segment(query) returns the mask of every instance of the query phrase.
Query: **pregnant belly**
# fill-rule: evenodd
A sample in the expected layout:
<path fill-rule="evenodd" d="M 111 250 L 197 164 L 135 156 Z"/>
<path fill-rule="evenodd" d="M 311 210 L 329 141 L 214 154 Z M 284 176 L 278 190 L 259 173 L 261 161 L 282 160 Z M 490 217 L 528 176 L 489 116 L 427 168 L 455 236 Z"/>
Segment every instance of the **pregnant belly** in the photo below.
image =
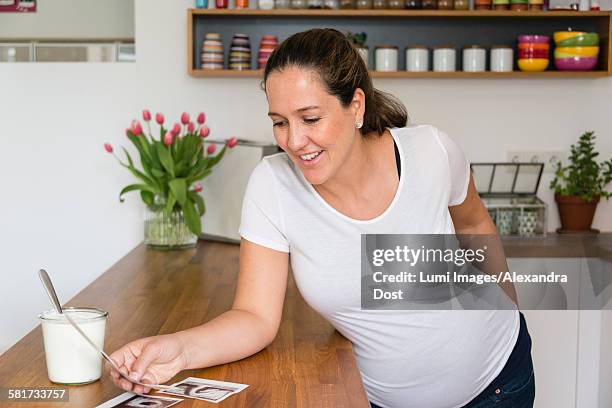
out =
<path fill-rule="evenodd" d="M 512 350 L 519 329 L 519 318 L 517 310 L 453 311 L 355 311 L 336 314 L 332 322 L 340 332 L 353 342 L 353 347 L 367 393 L 371 400 L 387 407 L 413 407 L 446 408 L 459 407 L 468 402 L 488 385 L 502 369 Z"/>

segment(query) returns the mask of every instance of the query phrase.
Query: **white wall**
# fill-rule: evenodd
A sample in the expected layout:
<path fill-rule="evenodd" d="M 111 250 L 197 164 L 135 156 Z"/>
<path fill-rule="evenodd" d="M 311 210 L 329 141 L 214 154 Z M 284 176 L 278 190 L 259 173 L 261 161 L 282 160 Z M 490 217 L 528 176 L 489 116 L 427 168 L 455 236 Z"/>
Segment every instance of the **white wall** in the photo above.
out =
<path fill-rule="evenodd" d="M 135 9 L 137 62 L 133 64 L 0 64 L 0 180 L 2 188 L 0 219 L 0 279 L 0 353 L 37 324 L 36 314 L 49 306 L 36 275 L 38 268 L 47 266 L 63 299 L 69 299 L 142 241 L 140 206 L 136 195 L 130 196 L 125 204 L 117 202 L 117 192 L 132 179 L 101 147 L 104 142 L 127 145 L 123 130 L 144 106 L 177 118 L 180 112 L 205 110 L 214 136 L 220 138 L 232 136 L 267 141 L 273 140 L 265 98 L 255 78 L 234 79 L 192 78 L 186 74 L 186 9 L 194 3 L 190 0 L 137 0 Z M 470 160 L 505 160 L 505 150 L 542 149 L 567 149 L 583 130 L 593 129 L 598 132 L 602 156 L 612 156 L 612 124 L 609 119 L 612 93 L 612 78 L 582 80 L 561 79 L 537 80 L 377 80 L 376 85 L 397 95 L 405 102 L 414 121 L 435 124 L 447 131 L 463 146 Z M 599 207 L 593 227 L 612 231 L 612 205 L 606 203 Z M 540 191 L 551 205 L 550 228 L 557 227 L 556 211 L 544 180 Z"/>
<path fill-rule="evenodd" d="M 134 0 L 50 0 L 50 1 L 37 1 L 37 11 L 33 13 L 0 13 L 0 38 L 56 38 L 69 39 L 120 38 L 132 38 L 134 34 Z"/>

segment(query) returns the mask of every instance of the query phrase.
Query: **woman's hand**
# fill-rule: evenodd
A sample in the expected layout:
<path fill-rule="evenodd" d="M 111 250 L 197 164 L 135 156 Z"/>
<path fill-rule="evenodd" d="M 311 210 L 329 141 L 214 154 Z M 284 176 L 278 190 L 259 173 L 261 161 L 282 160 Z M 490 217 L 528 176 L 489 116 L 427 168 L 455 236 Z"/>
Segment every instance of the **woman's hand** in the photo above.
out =
<path fill-rule="evenodd" d="M 119 367 L 122 373 L 139 382 L 151 384 L 160 384 L 167 381 L 179 372 L 187 367 L 187 361 L 184 347 L 177 334 L 171 334 L 144 338 L 131 342 L 109 355 Z M 146 393 L 151 389 L 132 383 L 120 376 L 120 374 L 107 363 L 110 369 L 110 375 L 114 384 L 124 390 L 139 393 Z"/>

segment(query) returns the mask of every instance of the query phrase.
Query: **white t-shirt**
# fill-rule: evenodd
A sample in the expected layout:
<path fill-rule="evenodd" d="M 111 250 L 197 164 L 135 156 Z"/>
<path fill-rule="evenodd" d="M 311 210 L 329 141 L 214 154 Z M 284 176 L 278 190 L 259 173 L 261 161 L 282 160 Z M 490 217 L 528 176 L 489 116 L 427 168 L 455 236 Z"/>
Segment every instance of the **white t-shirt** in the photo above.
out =
<path fill-rule="evenodd" d="M 401 176 L 398 189 L 390 206 L 381 215 L 369 220 L 355 220 L 337 211 L 322 198 L 285 153 L 265 157 L 252 172 L 244 198 L 239 233 L 246 240 L 280 251 L 289 252 L 296 285 L 307 303 L 325 318 L 352 343 L 365 388 L 370 401 L 386 408 L 401 407 L 453 408 L 463 406 L 485 389 L 500 372 L 507 361 L 519 334 L 519 310 L 362 310 L 360 298 L 361 258 L 361 233 L 452 234 L 454 229 L 448 206 L 461 204 L 466 196 L 470 173 L 469 164 L 462 151 L 446 134 L 429 125 L 414 125 L 403 128 L 389 129 L 398 147 L 401 161 Z"/>

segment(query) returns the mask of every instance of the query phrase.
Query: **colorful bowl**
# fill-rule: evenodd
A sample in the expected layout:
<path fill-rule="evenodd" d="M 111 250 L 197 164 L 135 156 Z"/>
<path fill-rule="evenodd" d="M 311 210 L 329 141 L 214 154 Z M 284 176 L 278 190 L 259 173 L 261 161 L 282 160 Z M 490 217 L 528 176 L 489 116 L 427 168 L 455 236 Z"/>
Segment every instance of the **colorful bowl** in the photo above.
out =
<path fill-rule="evenodd" d="M 571 58 L 555 58 L 555 65 L 559 71 L 584 71 L 593 70 L 596 66 L 598 61 L 598 57 L 575 57 Z"/>
<path fill-rule="evenodd" d="M 549 51 L 547 50 L 519 50 L 518 53 L 518 58 L 521 59 L 548 59 L 549 57 Z"/>
<path fill-rule="evenodd" d="M 588 34 L 589 33 L 578 31 L 557 31 L 559 32 L 554 32 L 553 37 L 555 43 L 558 43 L 567 39 L 582 35 Z"/>
<path fill-rule="evenodd" d="M 547 44 L 551 41 L 550 40 L 549 36 L 543 35 L 521 35 L 518 38 L 519 45 L 520 43 Z"/>
<path fill-rule="evenodd" d="M 549 59 L 537 58 L 531 59 L 517 59 L 518 66 L 521 71 L 532 72 L 536 72 L 545 71 L 549 64 Z"/>
<path fill-rule="evenodd" d="M 519 50 L 526 49 L 535 49 L 548 50 L 550 47 L 550 45 L 546 43 L 520 43 L 518 44 L 518 48 Z"/>
<path fill-rule="evenodd" d="M 587 46 L 595 46 L 599 45 L 600 39 L 598 33 L 587 33 L 578 35 L 556 42 L 556 47 L 564 47 Z"/>
<path fill-rule="evenodd" d="M 581 57 L 597 57 L 599 53 L 599 46 L 590 46 L 588 47 L 558 47 L 554 49 L 555 58 Z"/>

